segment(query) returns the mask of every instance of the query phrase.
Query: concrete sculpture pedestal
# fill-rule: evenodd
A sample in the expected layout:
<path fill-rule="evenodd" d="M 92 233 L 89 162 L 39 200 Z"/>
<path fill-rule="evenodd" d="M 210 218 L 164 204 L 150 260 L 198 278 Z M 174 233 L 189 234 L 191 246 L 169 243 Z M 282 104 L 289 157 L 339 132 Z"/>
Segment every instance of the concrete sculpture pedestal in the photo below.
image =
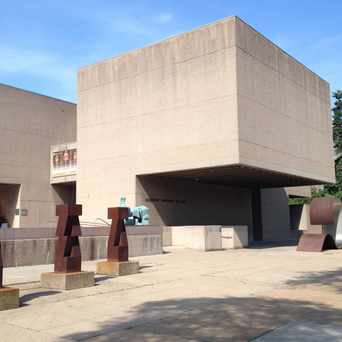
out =
<path fill-rule="evenodd" d="M 55 250 L 54 272 L 42 273 L 41 276 L 41 287 L 46 288 L 68 290 L 93 286 L 95 283 L 94 272 L 87 272 L 81 271 L 81 253 L 79 241 L 79 237 L 81 233 L 80 225 L 78 216 L 82 214 L 82 205 L 57 205 L 56 210 L 56 215 L 59 216 L 56 234 L 57 238 Z"/>
<path fill-rule="evenodd" d="M 96 263 L 96 273 L 112 276 L 120 276 L 138 273 L 139 269 L 139 262 L 130 262 L 128 259 L 128 244 L 127 235 L 124 222 L 124 219 L 128 217 L 129 213 L 129 209 L 125 207 L 118 207 L 114 208 L 108 208 L 108 218 L 113 220 L 112 222 L 108 240 L 107 255 L 107 261 L 101 261 Z"/>
<path fill-rule="evenodd" d="M 324 197 L 322 198 L 314 198 L 311 202 L 309 210 L 310 225 L 308 230 L 301 235 L 297 248 L 297 251 L 312 252 L 320 252 L 331 249 L 336 249 L 336 239 L 338 235 L 337 228 L 337 222 L 342 203 L 334 197 Z M 322 232 L 316 233 L 317 230 Z M 316 227 L 316 229 L 312 229 L 312 227 Z"/>
<path fill-rule="evenodd" d="M 1 247 L 1 240 L 0 242 L 0 311 L 5 310 L 13 309 L 19 307 L 19 289 L 15 288 L 5 287 L 3 287 L 3 265 Z"/>
<path fill-rule="evenodd" d="M 114 261 L 110 261 L 106 260 L 108 261 L 101 261 L 96 264 L 96 273 L 101 274 L 113 276 L 120 276 L 133 274 L 138 273 L 139 269 L 139 262 L 133 262 L 129 261 L 123 262 Z"/>
<path fill-rule="evenodd" d="M 94 277 L 94 272 L 87 272 L 83 271 L 81 272 L 71 272 L 67 273 L 49 272 L 41 274 L 41 287 L 45 288 L 65 290 L 77 289 L 82 288 L 94 286 L 95 282 Z"/>
<path fill-rule="evenodd" d="M 5 287 L 1 287 L 0 290 L 0 311 L 5 310 L 13 309 L 19 307 L 19 289 L 15 288 Z"/>

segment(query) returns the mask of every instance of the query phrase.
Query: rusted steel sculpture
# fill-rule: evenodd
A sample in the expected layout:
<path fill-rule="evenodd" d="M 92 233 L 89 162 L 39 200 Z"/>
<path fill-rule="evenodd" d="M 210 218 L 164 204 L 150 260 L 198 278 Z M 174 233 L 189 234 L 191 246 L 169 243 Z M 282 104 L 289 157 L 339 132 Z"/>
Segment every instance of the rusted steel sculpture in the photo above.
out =
<path fill-rule="evenodd" d="M 317 198 L 313 199 L 310 205 L 310 223 L 313 225 L 322 225 L 322 233 L 319 234 L 305 233 L 301 236 L 297 249 L 299 251 L 306 251 L 319 252 L 330 249 L 336 249 L 335 238 L 335 233 L 329 234 L 331 230 L 329 226 L 336 224 L 338 215 L 340 210 L 340 201 L 332 197 L 325 197 L 323 198 Z M 336 225 L 335 228 L 336 232 Z"/>
<path fill-rule="evenodd" d="M 316 198 L 311 201 L 310 208 L 310 223 L 313 225 L 326 225 L 333 224 L 336 220 L 338 213 L 340 209 L 340 202 L 333 197 L 324 197 L 322 198 Z"/>
<path fill-rule="evenodd" d="M 111 208 L 108 208 L 108 218 L 112 220 L 111 227 L 109 235 L 107 251 L 107 257 L 108 261 L 127 262 L 128 260 L 128 243 L 126 230 L 125 226 L 124 221 L 129 215 L 129 208 L 125 207 L 115 207 Z"/>
<path fill-rule="evenodd" d="M 129 261 L 129 252 L 127 235 L 125 225 L 125 220 L 130 216 L 130 209 L 123 206 L 119 207 L 108 208 L 108 218 L 112 220 L 111 228 L 109 233 L 107 255 L 107 260 L 103 261 L 98 261 L 96 265 L 96 272 L 99 274 L 105 274 L 111 276 L 119 276 L 133 274 L 139 272 L 139 262 L 135 261 Z"/>
<path fill-rule="evenodd" d="M 54 271 L 66 273 L 73 272 L 81 272 L 81 253 L 79 239 L 81 232 L 78 215 L 82 215 L 82 205 L 56 205 L 56 214 L 58 217 L 58 223 L 56 233 L 57 238 L 55 252 Z"/>
<path fill-rule="evenodd" d="M 324 233 L 317 234 L 313 234 L 307 233 L 308 234 L 303 234 L 300 239 L 297 247 L 297 251 L 319 252 L 320 252 L 331 249 L 336 249 L 336 246 L 334 241 L 330 234 Z"/>
<path fill-rule="evenodd" d="M 4 287 L 3 286 L 3 263 L 2 259 L 1 244 L 1 240 L 0 242 L 0 288 Z"/>
<path fill-rule="evenodd" d="M 80 222 L 78 216 L 82 214 L 82 205 L 56 205 L 56 216 L 58 216 L 58 221 L 56 233 L 57 237 L 55 251 L 55 255 L 54 272 L 47 272 L 41 273 L 41 287 L 46 288 L 68 290 L 94 286 L 95 283 L 94 272 L 81 271 L 81 254 L 79 237 L 81 234 Z"/>

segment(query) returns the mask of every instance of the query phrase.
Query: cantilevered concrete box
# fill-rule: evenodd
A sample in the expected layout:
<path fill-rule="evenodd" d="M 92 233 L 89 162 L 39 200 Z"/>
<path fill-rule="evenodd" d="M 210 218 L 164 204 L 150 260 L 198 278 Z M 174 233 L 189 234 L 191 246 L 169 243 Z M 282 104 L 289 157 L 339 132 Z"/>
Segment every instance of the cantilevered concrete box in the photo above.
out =
<path fill-rule="evenodd" d="M 82 68 L 78 75 L 78 121 L 79 171 L 77 181 L 77 201 L 84 205 L 84 219 L 92 220 L 106 215 L 105 210 L 121 197 L 126 197 L 129 205 L 144 204 L 150 207 L 151 222 L 169 225 L 252 225 L 253 216 L 251 201 L 253 188 L 296 186 L 335 181 L 330 118 L 329 85 L 324 81 L 237 17 L 231 17 L 124 55 Z"/>

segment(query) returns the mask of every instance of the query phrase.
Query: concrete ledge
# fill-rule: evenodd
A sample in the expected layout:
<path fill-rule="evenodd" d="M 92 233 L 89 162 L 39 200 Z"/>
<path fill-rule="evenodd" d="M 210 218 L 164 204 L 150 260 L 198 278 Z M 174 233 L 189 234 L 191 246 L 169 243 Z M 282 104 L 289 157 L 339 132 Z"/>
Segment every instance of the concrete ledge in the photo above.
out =
<path fill-rule="evenodd" d="M 174 226 L 171 227 L 172 233 L 172 245 L 196 249 L 204 251 L 217 250 L 222 249 L 221 232 L 221 226 Z"/>
<path fill-rule="evenodd" d="M 163 246 L 178 246 L 201 250 L 205 251 L 236 248 L 243 248 L 248 246 L 248 225 L 234 226 L 218 226 L 168 226 L 163 228 Z"/>
<path fill-rule="evenodd" d="M 222 234 L 222 248 L 227 249 L 232 249 L 243 248 L 248 246 L 248 226 L 223 226 L 221 230 Z"/>
<path fill-rule="evenodd" d="M 94 272 L 87 272 L 83 271 L 81 272 L 61 273 L 53 272 L 41 273 L 41 287 L 45 288 L 54 289 L 67 290 L 76 289 L 94 286 L 95 284 Z"/>
<path fill-rule="evenodd" d="M 162 243 L 163 247 L 170 246 L 172 246 L 172 227 L 168 226 L 164 226 L 166 227 L 163 227 L 162 238 Z"/>
<path fill-rule="evenodd" d="M 96 272 L 97 274 L 101 274 L 113 276 L 120 276 L 134 274 L 139 272 L 139 262 L 133 262 L 129 261 L 127 262 L 105 261 L 101 261 L 96 263 Z"/>
<path fill-rule="evenodd" d="M 1 289 L 0 287 L 0 311 L 12 309 L 20 307 L 19 306 L 19 289 L 15 288 L 6 287 L 2 287 Z"/>
<path fill-rule="evenodd" d="M 55 237 L 47 237 L 52 232 L 51 229 L 46 232 L 43 228 L 41 234 L 43 238 L 28 239 L 30 229 L 20 229 L 0 229 L 0 237 L 2 250 L 4 266 L 6 267 L 27 266 L 45 264 L 51 264 L 54 262 L 55 245 Z M 147 255 L 162 254 L 162 231 L 161 227 L 153 226 L 141 226 L 128 228 L 129 257 L 134 257 Z M 107 244 L 108 236 L 98 236 L 94 234 L 109 234 L 109 228 L 82 228 L 82 234 L 89 235 L 80 237 L 80 242 L 82 257 L 82 261 L 105 259 L 107 255 Z M 39 236 L 37 229 L 34 229 L 33 236 Z"/>

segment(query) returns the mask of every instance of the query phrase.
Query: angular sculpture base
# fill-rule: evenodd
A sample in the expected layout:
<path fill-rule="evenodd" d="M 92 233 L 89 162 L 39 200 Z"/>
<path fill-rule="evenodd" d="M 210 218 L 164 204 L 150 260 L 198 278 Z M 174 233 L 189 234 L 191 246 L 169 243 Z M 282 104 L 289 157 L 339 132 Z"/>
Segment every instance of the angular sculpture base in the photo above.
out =
<path fill-rule="evenodd" d="M 19 289 L 15 288 L 5 287 L 1 287 L 0 290 L 0 311 L 5 310 L 13 309 L 19 307 Z"/>
<path fill-rule="evenodd" d="M 312 252 L 322 252 L 326 250 L 332 249 L 336 249 L 337 248 L 334 240 L 330 234 L 320 233 L 322 234 L 316 234 L 304 233 L 300 238 L 297 248 L 297 251 Z"/>
<path fill-rule="evenodd" d="M 94 272 L 80 271 L 82 272 L 72 272 L 68 273 L 50 272 L 41 274 L 41 287 L 45 288 L 67 290 L 76 289 L 94 286 L 95 283 Z"/>
<path fill-rule="evenodd" d="M 109 261 L 101 261 L 96 263 L 96 272 L 97 274 L 101 274 L 113 276 L 118 276 L 134 274 L 139 272 L 139 262 L 133 262 L 129 261 L 125 262 Z"/>

